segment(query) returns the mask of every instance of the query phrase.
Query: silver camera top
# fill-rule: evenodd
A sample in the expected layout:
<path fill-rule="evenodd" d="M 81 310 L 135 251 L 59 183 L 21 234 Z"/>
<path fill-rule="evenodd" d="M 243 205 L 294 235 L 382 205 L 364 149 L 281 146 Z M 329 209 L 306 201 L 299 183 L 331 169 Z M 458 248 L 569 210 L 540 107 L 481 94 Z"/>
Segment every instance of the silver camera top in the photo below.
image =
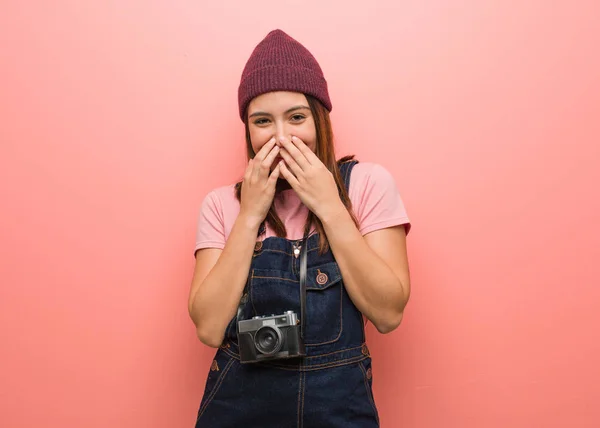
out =
<path fill-rule="evenodd" d="M 294 311 L 289 310 L 279 315 L 272 314 L 269 316 L 255 316 L 251 319 L 240 321 L 238 324 L 239 332 L 252 332 L 257 330 L 261 327 L 264 326 L 283 327 L 296 325 L 298 320 L 297 315 Z"/>

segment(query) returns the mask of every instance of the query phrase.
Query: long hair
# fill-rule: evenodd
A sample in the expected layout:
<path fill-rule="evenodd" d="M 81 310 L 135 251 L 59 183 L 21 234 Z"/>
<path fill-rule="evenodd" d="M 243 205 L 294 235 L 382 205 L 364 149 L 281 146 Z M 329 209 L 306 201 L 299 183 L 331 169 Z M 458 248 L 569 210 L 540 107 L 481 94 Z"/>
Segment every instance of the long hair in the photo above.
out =
<path fill-rule="evenodd" d="M 333 133 L 329 113 L 319 100 L 309 95 L 305 95 L 314 119 L 316 131 L 316 145 L 315 154 L 333 175 L 341 200 L 353 219 L 354 223 L 359 225 L 353 213 L 350 199 L 338 166 L 354 159 L 354 155 L 346 156 L 336 161 L 333 138 Z M 309 232 L 313 223 L 319 236 L 319 253 L 321 254 L 328 250 L 329 246 L 322 222 L 313 212 L 309 211 L 305 227 L 305 235 Z M 287 234 L 285 226 L 277 214 L 273 202 L 267 214 L 265 221 L 274 231 L 276 236 L 285 238 Z M 244 119 L 248 160 L 254 158 L 255 154 L 251 142 L 247 115 Z M 240 180 L 235 187 L 237 200 L 241 202 L 242 183 Z M 264 229 L 264 221 L 259 232 L 259 235 Z"/>

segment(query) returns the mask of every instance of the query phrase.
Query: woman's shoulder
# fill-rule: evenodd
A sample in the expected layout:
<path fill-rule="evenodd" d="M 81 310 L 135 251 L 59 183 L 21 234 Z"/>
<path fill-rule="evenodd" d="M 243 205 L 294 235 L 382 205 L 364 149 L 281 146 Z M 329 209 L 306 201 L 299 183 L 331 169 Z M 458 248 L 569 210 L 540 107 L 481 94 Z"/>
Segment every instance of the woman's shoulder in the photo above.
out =
<path fill-rule="evenodd" d="M 224 185 L 211 189 L 205 196 L 203 202 L 203 206 L 208 207 L 208 206 L 221 212 L 239 206 L 239 203 L 236 196 L 236 184 L 227 184 L 229 185 Z"/>
<path fill-rule="evenodd" d="M 228 185 L 223 185 L 212 189 L 208 194 L 213 194 L 221 199 L 228 200 L 230 199 L 237 200 L 236 195 L 236 184 L 226 184 Z"/>

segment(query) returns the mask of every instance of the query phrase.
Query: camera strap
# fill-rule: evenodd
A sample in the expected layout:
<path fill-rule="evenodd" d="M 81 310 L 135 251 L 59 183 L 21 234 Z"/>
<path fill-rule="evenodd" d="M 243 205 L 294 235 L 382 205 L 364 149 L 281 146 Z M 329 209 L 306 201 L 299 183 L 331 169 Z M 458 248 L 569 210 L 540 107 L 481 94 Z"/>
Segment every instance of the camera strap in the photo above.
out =
<path fill-rule="evenodd" d="M 306 288 L 307 266 L 307 256 L 308 238 L 306 234 L 303 240 L 300 258 L 300 273 L 299 271 L 300 289 L 301 323 L 300 334 L 303 339 L 304 339 L 306 311 Z"/>

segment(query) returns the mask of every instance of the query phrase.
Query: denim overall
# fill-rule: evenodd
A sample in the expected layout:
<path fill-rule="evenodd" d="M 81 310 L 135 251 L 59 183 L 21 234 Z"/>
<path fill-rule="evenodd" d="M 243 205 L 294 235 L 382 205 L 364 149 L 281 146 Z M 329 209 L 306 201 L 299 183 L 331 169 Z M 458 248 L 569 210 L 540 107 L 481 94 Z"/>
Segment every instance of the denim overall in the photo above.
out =
<path fill-rule="evenodd" d="M 322 255 L 318 255 L 318 234 L 313 234 L 307 239 L 306 326 L 304 338 L 307 356 L 302 358 L 274 360 L 256 363 L 240 364 L 235 317 L 228 325 L 223 343 L 217 351 L 209 371 L 196 423 L 196 428 L 318 428 L 370 428 L 379 426 L 378 415 L 372 393 L 371 359 L 365 340 L 363 317 L 346 292 L 339 268 L 330 250 Z M 256 245 L 245 291 L 248 298 L 241 319 L 248 319 L 255 315 L 276 315 L 291 309 L 300 315 L 299 258 L 293 252 L 300 242 L 277 237 L 269 237 Z M 347 189 L 351 172 L 357 161 L 351 161 L 339 165 Z"/>

